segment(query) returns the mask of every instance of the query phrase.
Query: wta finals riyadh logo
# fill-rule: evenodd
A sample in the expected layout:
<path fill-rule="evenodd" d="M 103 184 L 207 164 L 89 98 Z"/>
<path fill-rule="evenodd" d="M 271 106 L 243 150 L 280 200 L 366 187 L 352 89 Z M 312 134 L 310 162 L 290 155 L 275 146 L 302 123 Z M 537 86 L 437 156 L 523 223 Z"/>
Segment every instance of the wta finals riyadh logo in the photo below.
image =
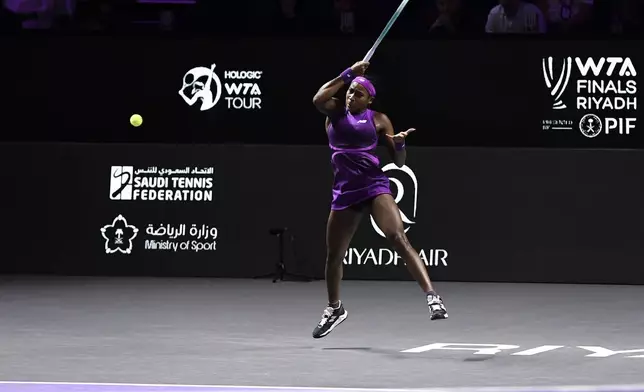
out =
<path fill-rule="evenodd" d="M 398 167 L 393 162 L 384 166 L 381 171 L 386 172 L 393 170 L 401 171 L 409 176 L 413 183 L 413 208 L 412 219 L 416 219 L 418 188 L 418 183 L 417 178 L 413 171 L 408 166 Z M 389 177 L 390 183 L 396 184 L 395 201 L 397 205 L 403 198 L 405 194 L 405 188 L 400 180 L 396 178 Z M 409 218 L 407 216 L 401 209 L 400 211 L 401 218 L 404 224 L 408 225 L 404 231 L 407 232 L 415 222 Z M 370 217 L 373 228 L 384 239 L 385 235 L 376 223 L 372 215 Z"/>
<path fill-rule="evenodd" d="M 567 57 L 563 62 L 563 68 L 562 68 L 558 79 L 555 84 L 555 77 L 553 69 L 553 57 L 548 57 L 547 61 L 544 57 L 542 61 L 542 69 L 545 83 L 553 98 L 553 109 L 558 110 L 565 109 L 568 107 L 562 102 L 561 98 L 567 87 L 570 79 L 572 68 L 572 61 L 571 57 Z"/>
<path fill-rule="evenodd" d="M 221 98 L 222 88 L 220 80 L 214 71 L 216 65 L 212 64 L 210 69 L 203 67 L 196 67 L 190 70 L 184 75 L 182 87 L 178 93 L 188 105 L 193 106 L 198 100 L 202 100 L 200 110 L 205 111 L 210 109 L 216 105 Z M 213 91 L 212 84 L 214 80 L 216 92 L 213 97 Z"/>

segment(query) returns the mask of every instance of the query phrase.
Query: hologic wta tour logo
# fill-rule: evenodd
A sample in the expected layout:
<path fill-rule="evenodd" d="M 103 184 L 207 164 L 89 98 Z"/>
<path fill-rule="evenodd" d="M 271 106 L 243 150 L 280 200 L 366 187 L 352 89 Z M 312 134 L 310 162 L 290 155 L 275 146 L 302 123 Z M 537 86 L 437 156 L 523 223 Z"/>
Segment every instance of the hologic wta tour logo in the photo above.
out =
<path fill-rule="evenodd" d="M 259 83 L 263 75 L 263 71 L 250 71 L 228 70 L 223 72 L 224 84 L 215 71 L 216 64 L 214 63 L 207 67 L 199 66 L 191 69 L 184 75 L 182 86 L 178 93 L 189 106 L 193 106 L 198 103 L 200 111 L 206 111 L 211 109 L 219 103 L 223 95 L 224 102 L 228 109 L 235 110 L 258 110 L 262 108 L 262 94 Z"/>
<path fill-rule="evenodd" d="M 555 118 L 542 120 L 542 129 L 550 131 L 564 131 L 578 129 L 582 135 L 591 138 L 604 134 L 630 135 L 635 128 L 637 119 L 635 115 L 638 106 L 637 71 L 632 60 L 628 57 L 578 58 L 565 57 L 560 63 L 552 57 L 542 59 L 542 71 L 545 84 L 550 94 L 552 109 L 561 114 Z M 561 64 L 557 71 L 554 65 Z"/>
<path fill-rule="evenodd" d="M 384 166 L 381 170 L 388 175 L 395 201 L 398 206 L 405 233 L 409 231 L 416 222 L 418 203 L 419 184 L 416 174 L 409 166 L 398 167 L 393 162 Z M 343 261 L 345 265 L 395 266 L 404 264 L 400 256 L 389 248 L 348 248 Z M 444 249 L 420 249 L 419 256 L 426 266 L 447 266 L 448 251 Z M 377 224 L 374 218 L 370 215 L 371 226 L 376 234 L 382 238 L 386 238 L 385 234 Z M 400 205 L 403 200 L 407 201 L 404 207 Z"/>

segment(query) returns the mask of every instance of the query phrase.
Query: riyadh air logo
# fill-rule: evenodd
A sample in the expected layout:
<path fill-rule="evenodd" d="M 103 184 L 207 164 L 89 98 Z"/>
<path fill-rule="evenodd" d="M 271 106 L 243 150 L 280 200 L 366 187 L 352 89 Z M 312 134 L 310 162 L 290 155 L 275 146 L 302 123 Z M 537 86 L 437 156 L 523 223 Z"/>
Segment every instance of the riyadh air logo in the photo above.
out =
<path fill-rule="evenodd" d="M 111 224 L 103 226 L 100 230 L 105 242 L 105 252 L 109 254 L 120 252 L 126 254 L 130 254 L 133 246 L 132 241 L 137 235 L 139 229 L 132 225 L 128 225 L 127 221 L 122 215 L 118 215 Z"/>
<path fill-rule="evenodd" d="M 542 59 L 542 67 L 544 79 L 547 87 L 550 91 L 550 93 L 553 98 L 553 109 L 557 110 L 566 109 L 567 107 L 561 98 L 569 83 L 572 69 L 572 60 L 570 56 L 564 59 L 561 70 L 557 78 L 555 78 L 553 67 L 553 57 L 549 57 L 548 59 Z"/>
<path fill-rule="evenodd" d="M 412 192 L 413 200 L 413 209 L 411 219 L 406 215 L 399 206 L 400 215 L 405 227 L 405 234 L 415 222 L 412 219 L 416 219 L 418 191 L 418 183 L 416 175 L 408 166 L 398 167 L 393 163 L 385 165 L 381 170 L 386 173 L 393 170 L 403 172 L 411 179 L 413 186 Z M 389 178 L 390 182 L 396 186 L 395 195 L 395 201 L 398 205 L 405 195 L 405 187 L 399 179 L 390 176 Z M 371 223 L 374 229 L 380 236 L 385 237 L 385 235 L 375 222 L 373 216 L 371 216 Z"/>
<path fill-rule="evenodd" d="M 200 102 L 200 110 L 205 111 L 210 109 L 216 105 L 221 98 L 222 88 L 220 80 L 214 71 L 216 64 L 212 64 L 210 68 L 202 67 L 196 67 L 190 70 L 184 75 L 182 88 L 179 90 L 179 94 L 189 106 L 193 106 L 195 103 Z M 212 87 L 213 81 L 215 85 Z"/>

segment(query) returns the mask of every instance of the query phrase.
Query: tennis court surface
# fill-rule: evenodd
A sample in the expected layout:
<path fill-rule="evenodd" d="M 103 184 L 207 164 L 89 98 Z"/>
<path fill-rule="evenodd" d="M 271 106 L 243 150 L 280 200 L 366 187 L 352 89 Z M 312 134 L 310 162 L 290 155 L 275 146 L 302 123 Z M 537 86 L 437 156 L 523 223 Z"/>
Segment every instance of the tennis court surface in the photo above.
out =
<path fill-rule="evenodd" d="M 65 392 L 69 391 L 114 392 L 280 392 L 372 390 L 408 391 L 644 391 L 644 287 L 628 286 L 465 283 L 435 283 L 449 310 L 449 320 L 429 321 L 423 296 L 413 282 L 344 282 L 342 297 L 350 316 L 325 339 L 312 340 L 311 333 L 325 305 L 324 282 L 293 283 L 252 280 L 68 277 L 5 277 L 0 284 L 0 392 Z"/>

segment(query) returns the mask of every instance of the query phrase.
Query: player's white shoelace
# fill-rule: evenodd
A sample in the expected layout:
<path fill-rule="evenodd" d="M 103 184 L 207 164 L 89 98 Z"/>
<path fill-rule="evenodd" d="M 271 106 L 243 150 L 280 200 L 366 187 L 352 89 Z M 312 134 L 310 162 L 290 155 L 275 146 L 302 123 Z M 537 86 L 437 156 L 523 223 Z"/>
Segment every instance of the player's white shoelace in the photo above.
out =
<path fill-rule="evenodd" d="M 332 315 L 335 310 L 335 309 L 329 306 L 323 311 L 323 316 L 319 324 L 320 327 L 326 324 Z"/>
<path fill-rule="evenodd" d="M 446 311 L 446 310 L 440 299 L 440 297 L 431 295 L 431 301 L 428 297 L 428 304 L 430 308 L 432 311 L 439 310 Z"/>

